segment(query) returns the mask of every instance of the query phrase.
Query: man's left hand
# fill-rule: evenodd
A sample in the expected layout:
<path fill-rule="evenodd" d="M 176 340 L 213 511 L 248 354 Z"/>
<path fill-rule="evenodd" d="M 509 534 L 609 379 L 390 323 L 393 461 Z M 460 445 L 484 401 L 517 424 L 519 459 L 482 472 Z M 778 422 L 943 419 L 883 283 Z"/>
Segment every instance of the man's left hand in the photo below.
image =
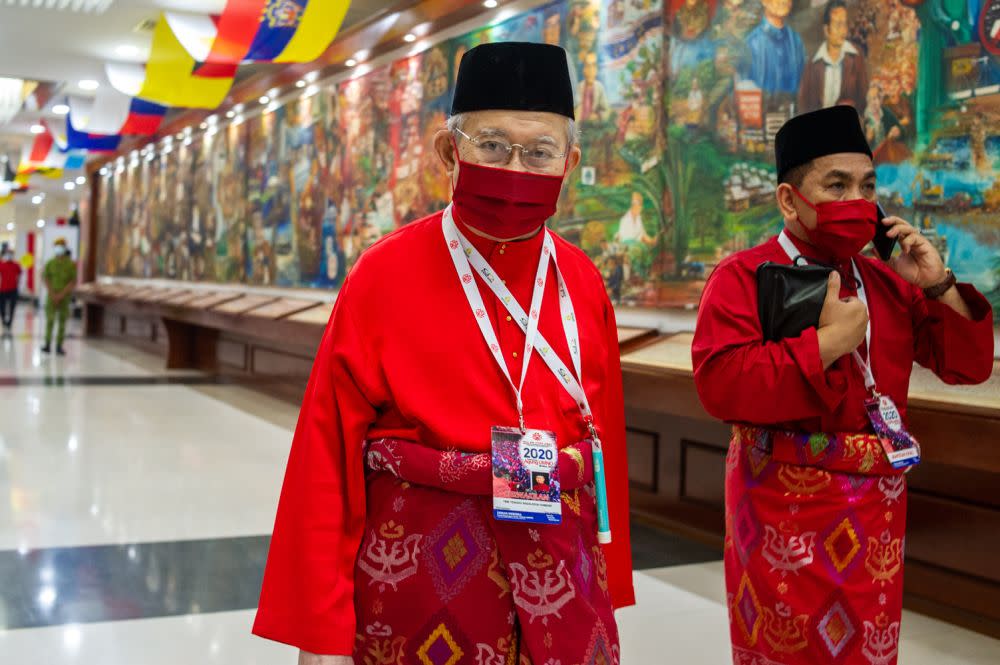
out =
<path fill-rule="evenodd" d="M 890 267 L 906 281 L 922 289 L 927 289 L 943 282 L 947 276 L 945 265 L 939 252 L 920 231 L 904 220 L 898 217 L 887 217 L 881 222 L 891 227 L 888 233 L 888 237 L 897 239 L 903 253 L 889 261 Z"/>

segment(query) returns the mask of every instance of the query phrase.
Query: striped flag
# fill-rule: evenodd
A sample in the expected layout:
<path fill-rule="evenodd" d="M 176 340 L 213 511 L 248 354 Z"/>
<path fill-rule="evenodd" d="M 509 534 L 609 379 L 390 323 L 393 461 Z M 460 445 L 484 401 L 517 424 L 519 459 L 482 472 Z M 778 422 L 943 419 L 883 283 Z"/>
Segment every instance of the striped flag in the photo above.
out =
<path fill-rule="evenodd" d="M 327 49 L 339 30 L 349 5 L 349 0 L 229 0 L 220 16 L 162 13 L 155 29 L 149 59 L 145 66 L 114 63 L 106 64 L 106 72 L 114 88 L 126 95 L 173 107 L 215 108 L 224 100 L 230 89 L 239 63 L 293 63 L 314 61 Z"/>
<path fill-rule="evenodd" d="M 93 134 L 108 135 L 133 135 L 150 136 L 156 132 L 167 112 L 167 107 L 126 95 L 110 87 L 105 87 L 92 99 L 69 97 L 68 102 L 75 129 Z"/>

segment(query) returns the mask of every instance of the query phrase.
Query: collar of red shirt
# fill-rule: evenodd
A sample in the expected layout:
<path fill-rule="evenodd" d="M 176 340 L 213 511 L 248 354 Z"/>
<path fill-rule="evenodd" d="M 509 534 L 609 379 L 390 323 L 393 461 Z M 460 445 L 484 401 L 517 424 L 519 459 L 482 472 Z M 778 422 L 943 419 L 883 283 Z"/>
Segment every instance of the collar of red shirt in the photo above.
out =
<path fill-rule="evenodd" d="M 824 248 L 814 245 L 796 236 L 790 230 L 786 228 L 785 233 L 803 256 L 808 259 L 815 259 L 832 266 L 837 266 L 842 271 L 846 268 L 850 273 L 850 261 L 841 262 L 832 257 Z"/>
<path fill-rule="evenodd" d="M 844 286 L 849 290 L 855 290 L 857 287 L 853 269 L 850 261 L 842 262 L 835 259 L 827 252 L 821 248 L 810 243 L 795 236 L 791 231 L 786 228 L 785 233 L 796 247 L 803 257 L 807 259 L 814 259 L 830 266 L 836 267 L 841 276 Z"/>
<path fill-rule="evenodd" d="M 477 234 L 463 222 L 456 219 L 457 225 L 462 233 L 469 241 L 488 261 L 496 254 L 502 255 L 507 259 L 524 259 L 533 273 L 536 268 L 544 238 L 544 234 L 540 231 L 530 238 L 514 241 L 496 241 L 485 238 Z"/>

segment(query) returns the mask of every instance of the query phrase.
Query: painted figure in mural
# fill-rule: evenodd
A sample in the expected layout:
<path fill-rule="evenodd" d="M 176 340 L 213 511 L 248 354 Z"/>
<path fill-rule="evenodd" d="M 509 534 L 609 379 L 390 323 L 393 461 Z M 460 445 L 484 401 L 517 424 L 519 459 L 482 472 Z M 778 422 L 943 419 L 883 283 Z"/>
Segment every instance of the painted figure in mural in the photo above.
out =
<path fill-rule="evenodd" d="M 825 39 L 804 72 L 799 93 L 799 112 L 807 112 L 836 105 L 852 105 L 860 114 L 864 112 L 868 87 L 868 76 L 866 63 L 856 47 L 847 40 L 849 20 L 847 4 L 844 0 L 831 0 L 823 10 L 823 31 Z"/>
<path fill-rule="evenodd" d="M 889 108 L 883 105 L 881 89 L 876 85 L 872 85 L 868 91 L 866 108 L 864 118 L 864 125 L 866 137 L 870 145 L 874 146 L 874 160 L 876 164 L 887 163 L 899 163 L 911 157 L 912 153 L 903 141 L 904 136 L 903 127 L 894 112 Z"/>
<path fill-rule="evenodd" d="M 905 429 L 908 384 L 915 360 L 951 384 L 979 383 L 989 378 L 993 363 L 993 328 L 990 304 L 970 285 L 958 283 L 931 242 L 902 218 L 888 217 L 883 221 L 903 252 L 888 263 L 859 254 L 877 233 L 876 176 L 871 153 L 855 109 L 839 105 L 793 118 L 776 137 L 777 202 L 785 227 L 779 236 L 723 260 L 710 277 L 703 296 L 692 348 L 696 387 L 707 412 L 735 426 L 726 467 L 726 533 L 725 566 L 735 663 L 763 662 L 802 665 L 837 662 L 877 665 L 896 665 L 900 630 L 906 512 L 905 464 L 919 462 L 919 448 Z M 819 322 L 793 337 L 765 341 L 758 314 L 756 272 L 762 261 L 791 264 L 801 255 L 831 267 Z"/>
<path fill-rule="evenodd" d="M 747 37 L 746 41 L 750 56 L 749 67 L 743 75 L 767 93 L 778 93 L 797 94 L 803 69 L 805 65 L 805 51 L 800 35 L 787 24 L 792 7 L 792 0 L 761 0 L 764 10 L 764 18 L 760 23 Z"/>
<path fill-rule="evenodd" d="M 696 128 L 702 124 L 704 117 L 704 108 L 705 104 L 704 95 L 701 89 L 698 77 L 693 77 L 691 84 L 691 88 L 687 97 L 686 104 L 686 111 L 685 124 L 690 128 Z"/>
<path fill-rule="evenodd" d="M 615 236 L 618 242 L 629 247 L 640 243 L 645 244 L 653 244 L 654 239 L 649 236 L 642 221 L 643 198 L 641 192 L 633 192 L 631 198 L 631 206 L 621 218 L 618 229 Z"/>
<path fill-rule="evenodd" d="M 670 46 L 671 72 L 676 75 L 681 69 L 692 66 L 712 58 L 715 46 L 709 30 L 716 5 L 716 0 L 672 0 L 673 13 L 673 33 L 675 38 Z"/>
<path fill-rule="evenodd" d="M 579 92 L 576 111 L 577 120 L 581 122 L 604 121 L 609 117 L 611 111 L 606 92 L 602 82 L 598 80 L 598 59 L 596 53 L 589 53 L 585 56 L 583 69 L 584 79 Z"/>
<path fill-rule="evenodd" d="M 561 46 L 562 32 L 562 10 L 559 8 L 554 8 L 547 11 L 544 17 L 543 26 L 542 39 L 543 43 L 555 46 Z M 579 89 L 578 76 L 575 67 L 572 62 L 572 57 L 567 50 L 567 65 L 569 69 L 574 98 L 577 98 Z"/>
<path fill-rule="evenodd" d="M 447 127 L 437 132 L 433 145 L 455 190 L 450 207 L 388 234 L 363 254 L 342 287 L 318 354 L 293 441 L 266 568 L 254 633 L 300 647 L 300 664 L 427 663 L 621 663 L 614 608 L 635 602 L 631 576 L 623 399 L 615 317 L 600 275 L 585 254 L 546 229 L 566 174 L 580 163 L 566 53 L 551 45 L 510 42 L 487 44 L 468 51 L 461 64 Z M 538 487 L 558 496 L 562 522 L 536 525 L 494 519 L 492 488 L 509 491 L 511 455 L 495 429 L 521 421 L 528 427 L 552 431 L 559 475 L 543 477 Z M 597 506 L 592 449 L 603 439 L 613 542 L 598 537 Z M 502 377 L 521 377 L 524 369 L 523 392 Z M 517 486 L 532 486 L 525 471 Z"/>

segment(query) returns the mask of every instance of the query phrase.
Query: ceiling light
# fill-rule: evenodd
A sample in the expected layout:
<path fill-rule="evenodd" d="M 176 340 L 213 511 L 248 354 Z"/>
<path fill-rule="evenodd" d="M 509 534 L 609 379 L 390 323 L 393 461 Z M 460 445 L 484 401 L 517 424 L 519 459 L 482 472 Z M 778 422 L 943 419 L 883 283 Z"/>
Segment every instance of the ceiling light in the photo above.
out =
<path fill-rule="evenodd" d="M 86 177 L 82 176 L 78 176 L 76 180 L 76 184 L 81 186 L 85 184 L 86 182 Z"/>
<path fill-rule="evenodd" d="M 270 98 L 266 95 L 259 97 L 259 100 L 260 104 L 265 105 L 269 103 L 270 102 Z"/>
<path fill-rule="evenodd" d="M 35 205 L 39 205 L 41 204 L 43 199 L 41 195 L 37 195 L 32 198 L 32 203 Z"/>
<path fill-rule="evenodd" d="M 303 93 L 303 97 L 306 98 L 310 97 L 318 93 L 320 87 L 314 84 L 308 86 Z"/>
<path fill-rule="evenodd" d="M 51 109 L 54 114 L 62 116 L 68 114 L 70 110 L 69 106 L 65 104 L 56 104 Z"/>
<path fill-rule="evenodd" d="M 6 229 L 9 231 L 13 231 L 15 227 L 14 223 L 13 222 L 9 222 L 8 224 L 7 222 Z"/>
<path fill-rule="evenodd" d="M 231 110 L 226 113 L 226 117 L 231 119 L 235 117 L 237 113 L 233 110 Z"/>
<path fill-rule="evenodd" d="M 412 43 L 412 42 L 416 41 L 416 37 L 413 33 L 409 33 L 404 36 L 404 41 L 408 43 Z"/>
<path fill-rule="evenodd" d="M 497 0 L 485 0 L 483 4 L 486 8 L 491 9 L 495 8 L 499 5 L 498 4 Z"/>
<path fill-rule="evenodd" d="M 267 95 L 273 99 L 277 99 L 278 96 L 280 92 L 278 88 L 273 88 L 267 92 Z"/>
<path fill-rule="evenodd" d="M 105 176 L 108 175 L 108 168 L 106 167 L 102 167 L 99 172 L 100 174 Z"/>
<path fill-rule="evenodd" d="M 304 76 L 304 80 L 310 83 L 315 82 L 318 78 L 318 71 L 315 70 L 308 73 Z"/>
<path fill-rule="evenodd" d="M 300 80 L 296 82 L 296 87 L 299 88 L 304 88 L 306 85 L 306 81 L 303 79 Z"/>
<path fill-rule="evenodd" d="M 208 124 L 207 122 L 203 122 L 200 124 L 200 128 L 203 130 L 207 129 L 208 128 Z"/>
<path fill-rule="evenodd" d="M 243 112 L 244 108 L 244 104 L 240 103 L 233 107 L 234 111 L 238 114 Z"/>
<path fill-rule="evenodd" d="M 45 224 L 45 220 L 43 219 L 39 219 L 35 225 L 39 228 L 44 228 Z"/>
<path fill-rule="evenodd" d="M 41 134 L 45 133 L 45 129 L 42 125 L 38 124 L 33 124 L 30 128 L 30 132 L 33 134 Z"/>
<path fill-rule="evenodd" d="M 184 146 L 190 146 L 192 143 L 193 139 L 189 137 L 185 139 L 183 143 Z"/>
<path fill-rule="evenodd" d="M 206 118 L 206 123 L 213 125 L 217 124 L 218 120 L 217 116 L 213 114 Z"/>
<path fill-rule="evenodd" d="M 69 181 L 65 183 L 64 184 L 64 189 L 68 191 L 72 191 L 74 190 L 76 186 L 74 182 L 70 181 Z"/>
<path fill-rule="evenodd" d="M 345 64 L 348 67 L 353 67 L 357 65 L 357 61 L 355 59 L 351 58 L 346 61 Z"/>
<path fill-rule="evenodd" d="M 178 140 L 182 140 L 184 138 L 184 134 L 183 132 L 179 132 L 176 136 L 177 141 Z"/>
<path fill-rule="evenodd" d="M 79 81 L 78 85 L 80 89 L 90 91 L 97 90 L 100 86 L 99 82 L 95 80 L 89 79 L 85 79 Z"/>
<path fill-rule="evenodd" d="M 122 57 L 127 58 L 131 58 L 137 56 L 140 50 L 135 46 L 126 44 L 125 45 L 121 45 L 116 48 L 116 54 Z"/>

